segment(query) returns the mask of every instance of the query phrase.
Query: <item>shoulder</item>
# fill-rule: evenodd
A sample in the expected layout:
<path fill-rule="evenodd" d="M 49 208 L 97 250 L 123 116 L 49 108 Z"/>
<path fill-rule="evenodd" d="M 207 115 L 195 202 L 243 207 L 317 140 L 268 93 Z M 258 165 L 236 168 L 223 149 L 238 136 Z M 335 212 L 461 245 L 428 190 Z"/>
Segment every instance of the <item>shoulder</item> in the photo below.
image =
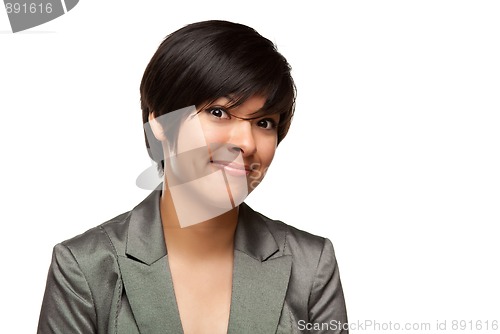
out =
<path fill-rule="evenodd" d="M 75 332 L 75 326 L 79 326 L 79 332 L 93 332 L 97 328 L 99 332 L 105 332 L 108 327 L 109 316 L 116 305 L 122 289 L 120 269 L 118 263 L 118 257 L 121 245 L 126 241 L 126 233 L 123 227 L 127 222 L 128 213 L 125 213 L 70 239 L 64 241 L 56 245 L 53 250 L 52 259 L 48 274 L 45 294 L 40 317 L 39 331 L 54 332 L 54 327 L 65 333 Z"/>
<path fill-rule="evenodd" d="M 271 219 L 259 213 L 255 214 L 265 223 L 279 247 L 279 252 L 273 255 L 270 259 L 282 256 L 290 256 L 292 261 L 287 297 L 287 303 L 294 313 L 297 319 L 324 319 L 324 322 L 334 319 L 345 321 L 345 305 L 336 257 L 331 241 L 327 238 L 312 234 L 277 220 Z"/>
<path fill-rule="evenodd" d="M 115 259 L 117 255 L 125 254 L 125 247 L 127 235 L 127 229 L 129 212 L 125 212 L 76 236 L 61 242 L 54 247 L 54 254 L 65 252 L 69 252 L 74 261 L 77 263 L 81 270 L 85 272 L 99 270 L 113 267 L 112 262 L 116 262 Z"/>
<path fill-rule="evenodd" d="M 125 248 L 127 237 L 127 229 L 129 212 L 126 212 L 95 227 L 88 230 L 81 234 L 57 244 L 54 248 L 53 253 L 53 262 L 57 262 L 59 267 L 63 270 L 71 272 L 78 272 L 85 281 L 91 291 L 97 305 L 103 305 L 109 303 L 104 299 L 109 298 L 113 295 L 114 288 L 110 289 L 109 288 L 117 285 L 120 275 L 121 277 L 118 261 L 118 257 L 125 254 Z"/>
<path fill-rule="evenodd" d="M 283 255 L 291 255 L 295 263 L 300 262 L 305 267 L 311 267 L 311 269 L 317 266 L 324 252 L 333 253 L 333 247 L 331 241 L 327 238 L 310 233 L 287 224 L 279 220 L 272 219 L 258 212 L 254 211 L 256 215 L 260 217 L 266 224 L 280 248 L 280 253 Z"/>

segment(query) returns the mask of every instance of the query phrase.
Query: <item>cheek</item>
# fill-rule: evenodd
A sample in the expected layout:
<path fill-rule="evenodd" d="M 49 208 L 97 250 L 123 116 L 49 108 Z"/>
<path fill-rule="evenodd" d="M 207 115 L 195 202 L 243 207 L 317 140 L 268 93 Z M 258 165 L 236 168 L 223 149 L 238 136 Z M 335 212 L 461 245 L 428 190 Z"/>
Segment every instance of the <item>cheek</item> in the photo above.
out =
<path fill-rule="evenodd" d="M 204 134 L 204 141 L 205 139 L 207 145 L 213 144 L 216 143 L 226 143 L 227 141 L 227 137 L 224 133 L 224 132 L 219 129 L 214 128 L 209 126 L 207 127 L 205 126 L 203 130 Z"/>
<path fill-rule="evenodd" d="M 274 157 L 276 151 L 277 145 L 277 138 L 264 138 L 260 144 L 259 145 L 258 150 L 263 167 L 269 167 Z"/>
<path fill-rule="evenodd" d="M 207 146 L 210 146 L 210 144 L 227 143 L 228 137 L 228 133 L 227 129 L 221 129 L 221 127 L 211 123 L 211 122 L 206 119 L 206 115 L 202 114 L 203 115 L 199 115 L 199 121 L 200 125 L 201 133 Z"/>
<path fill-rule="evenodd" d="M 177 142 L 177 154 L 179 154 L 202 147 L 206 146 L 205 135 L 204 137 L 202 126 L 197 118 L 193 118 L 184 122 L 179 129 L 178 137 Z"/>

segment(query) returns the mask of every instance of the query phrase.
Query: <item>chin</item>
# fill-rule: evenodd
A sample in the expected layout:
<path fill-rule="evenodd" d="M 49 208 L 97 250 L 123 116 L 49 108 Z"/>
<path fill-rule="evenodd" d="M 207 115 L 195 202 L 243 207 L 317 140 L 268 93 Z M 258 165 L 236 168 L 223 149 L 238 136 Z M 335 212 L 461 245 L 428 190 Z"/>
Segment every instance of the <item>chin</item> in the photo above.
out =
<path fill-rule="evenodd" d="M 192 195 L 192 199 L 197 201 L 204 206 L 230 210 L 230 209 L 241 204 L 248 195 L 248 185 L 246 177 L 237 177 L 229 175 L 223 175 L 220 171 L 209 175 L 194 182 L 185 185 L 189 187 L 189 191 Z"/>

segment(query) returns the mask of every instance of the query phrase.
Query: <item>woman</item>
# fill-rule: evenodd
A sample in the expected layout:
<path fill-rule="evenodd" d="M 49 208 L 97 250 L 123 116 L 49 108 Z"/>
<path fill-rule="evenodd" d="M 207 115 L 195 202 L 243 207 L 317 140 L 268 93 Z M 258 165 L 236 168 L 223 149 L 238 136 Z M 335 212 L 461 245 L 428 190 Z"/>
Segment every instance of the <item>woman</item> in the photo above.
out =
<path fill-rule="evenodd" d="M 288 63 L 271 42 L 247 26 L 223 21 L 208 21 L 189 25 L 171 34 L 163 41 L 147 67 L 140 87 L 142 112 L 148 150 L 165 181 L 142 202 L 129 212 L 123 214 L 55 247 L 39 322 L 38 333 L 296 333 L 311 329 L 315 332 L 341 333 L 339 323 L 347 323 L 345 305 L 338 269 L 331 242 L 266 217 L 250 209 L 242 200 L 261 182 L 272 160 L 278 143 L 286 136 L 294 112 L 295 90 Z"/>

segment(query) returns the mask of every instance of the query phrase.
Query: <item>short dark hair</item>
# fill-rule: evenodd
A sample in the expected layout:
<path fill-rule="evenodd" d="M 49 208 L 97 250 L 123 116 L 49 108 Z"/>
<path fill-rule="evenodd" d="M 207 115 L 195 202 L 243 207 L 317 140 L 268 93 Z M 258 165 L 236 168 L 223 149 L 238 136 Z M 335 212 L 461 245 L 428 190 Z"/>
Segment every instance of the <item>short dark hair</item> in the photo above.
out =
<path fill-rule="evenodd" d="M 157 117 L 185 107 L 194 105 L 197 107 L 206 102 L 229 96 L 236 100 L 233 106 L 239 105 L 252 96 L 259 95 L 267 98 L 262 110 L 280 114 L 278 128 L 278 143 L 286 136 L 292 119 L 295 107 L 296 88 L 291 75 L 291 68 L 287 61 L 277 50 L 274 44 L 250 27 L 241 24 L 224 21 L 213 20 L 190 24 L 168 35 L 162 42 L 150 61 L 144 73 L 140 88 L 143 123 L 148 123 L 150 113 Z M 149 142 L 145 135 L 150 157 L 157 162 L 159 171 L 163 172 L 163 162 L 153 157 L 152 146 L 162 144 Z"/>

